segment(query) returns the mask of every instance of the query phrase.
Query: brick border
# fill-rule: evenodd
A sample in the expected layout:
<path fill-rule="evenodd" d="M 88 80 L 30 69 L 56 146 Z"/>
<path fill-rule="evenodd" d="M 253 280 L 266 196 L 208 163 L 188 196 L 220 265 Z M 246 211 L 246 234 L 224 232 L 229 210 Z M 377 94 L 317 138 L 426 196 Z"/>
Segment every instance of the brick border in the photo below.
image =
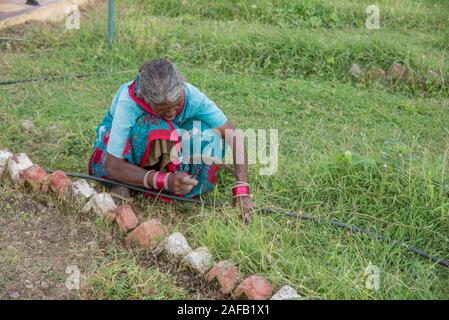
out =
<path fill-rule="evenodd" d="M 157 253 L 162 253 L 174 257 L 179 263 L 188 267 L 206 279 L 207 283 L 218 288 L 222 294 L 230 296 L 234 299 L 263 300 L 276 300 L 297 299 L 301 298 L 293 287 L 286 285 L 282 286 L 273 296 L 273 290 L 267 279 L 261 275 L 251 275 L 243 279 L 237 266 L 233 261 L 226 260 L 216 263 L 206 246 L 192 250 L 184 236 L 178 232 L 168 234 L 168 229 L 156 218 L 140 223 L 131 206 L 127 205 L 117 206 L 109 193 L 98 193 L 83 179 L 72 182 L 63 171 L 58 170 L 49 175 L 40 165 L 33 164 L 29 157 L 23 153 L 15 155 L 7 149 L 0 150 L 0 182 L 6 175 L 16 184 L 30 189 L 34 192 L 49 192 L 57 197 L 79 208 L 84 212 L 93 212 L 111 224 L 115 222 L 121 232 L 127 234 L 126 241 L 137 247 L 153 250 Z"/>

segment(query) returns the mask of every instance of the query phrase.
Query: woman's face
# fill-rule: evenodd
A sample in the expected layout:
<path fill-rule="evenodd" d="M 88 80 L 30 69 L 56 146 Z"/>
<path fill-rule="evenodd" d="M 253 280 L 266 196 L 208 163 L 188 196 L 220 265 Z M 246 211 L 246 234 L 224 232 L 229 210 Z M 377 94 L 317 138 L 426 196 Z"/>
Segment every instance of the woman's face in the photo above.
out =
<path fill-rule="evenodd" d="M 173 103 L 165 103 L 154 105 L 152 107 L 153 111 L 159 116 L 165 119 L 166 120 L 170 121 L 174 120 L 174 119 L 183 106 L 184 100 L 183 95 L 181 95 L 179 99 Z"/>

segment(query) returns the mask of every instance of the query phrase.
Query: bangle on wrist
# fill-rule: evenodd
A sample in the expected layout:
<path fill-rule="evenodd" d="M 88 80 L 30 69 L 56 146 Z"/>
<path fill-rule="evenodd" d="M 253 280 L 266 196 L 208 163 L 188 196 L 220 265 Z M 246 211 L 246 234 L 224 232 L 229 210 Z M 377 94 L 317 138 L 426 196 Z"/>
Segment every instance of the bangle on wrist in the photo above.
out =
<path fill-rule="evenodd" d="M 167 172 L 164 178 L 164 189 L 169 190 L 168 187 L 168 180 L 169 176 L 173 173 L 170 172 L 168 174 Z"/>
<path fill-rule="evenodd" d="M 153 185 L 154 189 L 159 190 L 166 188 L 166 187 L 168 184 L 168 177 L 169 173 L 163 172 L 156 172 L 156 173 L 153 177 Z"/>
<path fill-rule="evenodd" d="M 235 195 L 231 198 L 235 199 L 234 198 L 249 197 L 251 198 L 251 195 L 249 194 L 238 194 L 240 195 Z"/>
<path fill-rule="evenodd" d="M 249 185 L 236 185 L 232 187 L 232 191 L 233 197 L 248 196 L 250 195 L 250 190 Z"/>
<path fill-rule="evenodd" d="M 157 191 L 157 177 L 160 173 L 161 172 L 157 172 L 153 175 L 152 184 L 153 189 L 156 189 Z"/>
<path fill-rule="evenodd" d="M 143 179 L 143 184 L 145 188 L 150 189 L 150 186 L 148 184 L 148 178 L 149 174 L 155 171 L 156 170 L 150 170 L 146 172 Z"/>

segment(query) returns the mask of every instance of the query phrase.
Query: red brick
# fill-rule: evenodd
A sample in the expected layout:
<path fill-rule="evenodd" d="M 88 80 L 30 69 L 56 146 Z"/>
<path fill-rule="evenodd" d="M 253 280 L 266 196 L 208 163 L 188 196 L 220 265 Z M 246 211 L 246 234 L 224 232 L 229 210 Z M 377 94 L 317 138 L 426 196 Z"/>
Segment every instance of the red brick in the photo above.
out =
<path fill-rule="evenodd" d="M 42 168 L 38 165 L 34 165 L 20 172 L 20 182 L 25 186 L 30 187 L 34 192 L 41 191 L 46 192 L 48 188 L 47 187 L 47 183 L 48 173 Z"/>
<path fill-rule="evenodd" d="M 238 286 L 234 292 L 234 297 L 238 299 L 259 300 L 266 300 L 270 298 L 272 294 L 272 289 L 269 283 L 264 277 L 260 276 L 252 275 L 247 278 Z"/>
<path fill-rule="evenodd" d="M 115 212 L 115 219 L 117 223 L 120 230 L 126 232 L 135 228 L 138 224 L 138 219 L 133 210 L 131 206 L 127 205 L 120 205 L 114 210 Z"/>
<path fill-rule="evenodd" d="M 108 223 L 106 224 L 110 224 L 115 221 L 116 217 L 116 215 L 115 211 L 109 211 L 111 212 L 107 212 L 103 217 L 103 219 Z"/>
<path fill-rule="evenodd" d="M 226 260 L 218 263 L 207 273 L 206 278 L 209 283 L 215 280 L 217 281 L 221 289 L 220 290 L 225 294 L 230 294 L 234 288 L 235 288 L 241 277 L 238 269 L 232 261 Z"/>
<path fill-rule="evenodd" d="M 131 232 L 127 238 L 127 241 L 134 243 L 143 248 L 147 248 L 154 249 L 167 235 L 167 231 L 165 227 L 161 223 L 158 219 L 152 219 L 148 221 L 141 224 Z"/>
<path fill-rule="evenodd" d="M 58 170 L 53 173 L 48 177 L 49 185 L 50 189 L 52 190 L 60 196 L 62 197 L 71 184 L 71 181 L 63 171 Z"/>

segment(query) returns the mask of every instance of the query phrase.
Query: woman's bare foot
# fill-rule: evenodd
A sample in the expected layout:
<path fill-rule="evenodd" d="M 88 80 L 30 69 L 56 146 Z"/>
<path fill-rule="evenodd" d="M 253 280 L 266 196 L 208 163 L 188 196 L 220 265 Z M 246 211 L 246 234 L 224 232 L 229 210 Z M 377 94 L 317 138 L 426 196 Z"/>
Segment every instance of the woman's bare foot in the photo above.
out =
<path fill-rule="evenodd" d="M 112 196 L 114 200 L 117 205 L 127 204 L 131 204 L 133 201 L 130 190 L 128 188 L 120 186 L 111 186 L 109 190 L 110 195 Z"/>

